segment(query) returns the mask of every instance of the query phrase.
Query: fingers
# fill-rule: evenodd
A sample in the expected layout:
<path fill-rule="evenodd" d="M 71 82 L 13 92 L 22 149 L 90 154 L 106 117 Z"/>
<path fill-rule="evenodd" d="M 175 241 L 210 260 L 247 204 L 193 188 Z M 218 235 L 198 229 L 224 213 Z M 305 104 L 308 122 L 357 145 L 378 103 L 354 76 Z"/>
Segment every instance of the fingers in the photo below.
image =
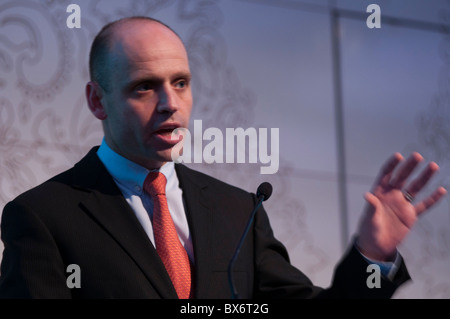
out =
<path fill-rule="evenodd" d="M 414 152 L 405 160 L 400 153 L 395 153 L 386 163 L 381 172 L 378 182 L 375 186 L 381 187 L 386 191 L 393 189 L 404 190 L 405 198 L 410 201 L 414 200 L 414 198 L 427 184 L 430 180 L 439 170 L 439 166 L 434 162 L 430 162 L 415 179 L 413 179 L 405 188 L 405 185 L 413 172 L 424 159 L 421 154 Z M 421 214 L 429 209 L 438 202 L 441 198 L 447 194 L 446 188 L 438 187 L 431 195 L 414 205 L 417 215 Z M 373 200 L 367 200 L 373 204 Z"/>
<path fill-rule="evenodd" d="M 386 163 L 382 169 L 379 177 L 375 186 L 380 186 L 386 189 L 402 189 L 412 173 L 424 159 L 421 154 L 414 152 L 405 160 L 400 153 L 395 153 Z M 416 180 L 408 186 L 407 192 L 414 196 L 418 193 L 439 169 L 439 167 L 435 162 L 431 162 Z"/>
<path fill-rule="evenodd" d="M 394 171 L 398 164 L 403 160 L 403 156 L 399 153 L 394 153 L 394 154 L 385 164 L 382 168 L 379 176 L 377 182 L 376 180 L 375 187 L 380 186 L 384 188 L 389 186 L 390 184 L 391 178 Z"/>
<path fill-rule="evenodd" d="M 402 165 L 398 170 L 395 177 L 391 181 L 390 183 L 393 188 L 402 189 L 406 181 L 417 166 L 417 165 L 423 161 L 423 157 L 418 153 L 414 151 Z M 423 180 L 419 180 L 414 187 L 420 190 L 425 184 L 418 183 Z M 429 176 L 425 182 L 427 182 L 431 176 Z M 407 191 L 414 195 L 410 190 Z M 428 170 L 425 172 L 430 173 Z"/>
<path fill-rule="evenodd" d="M 447 194 L 446 188 L 440 187 L 434 191 L 430 196 L 419 203 L 415 205 L 416 213 L 418 215 L 419 215 L 431 208 L 434 205 L 445 195 Z"/>
<path fill-rule="evenodd" d="M 413 197 L 415 197 L 418 192 L 425 186 L 435 173 L 439 170 L 439 166 L 434 162 L 430 162 L 427 166 L 419 176 L 418 178 L 411 182 L 405 190 L 408 193 Z"/>

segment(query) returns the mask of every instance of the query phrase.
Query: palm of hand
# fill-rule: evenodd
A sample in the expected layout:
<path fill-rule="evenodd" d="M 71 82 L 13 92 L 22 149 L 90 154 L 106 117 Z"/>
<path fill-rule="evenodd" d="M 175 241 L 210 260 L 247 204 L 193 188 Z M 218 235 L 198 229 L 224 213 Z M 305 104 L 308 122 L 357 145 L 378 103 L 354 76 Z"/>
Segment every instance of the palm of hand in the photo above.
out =
<path fill-rule="evenodd" d="M 440 167 L 434 162 L 429 163 L 417 178 L 412 181 L 405 187 L 406 183 L 412 172 L 423 159 L 420 154 L 414 153 L 406 160 L 397 152 L 386 164 L 381 171 L 380 175 L 371 192 L 365 194 L 367 205 L 359 226 L 357 244 L 361 252 L 367 257 L 381 261 L 392 260 L 395 255 L 397 247 L 404 239 L 417 221 L 419 215 L 428 210 L 446 194 L 446 190 L 442 187 L 438 187 L 431 195 L 414 205 L 404 193 L 409 193 L 414 198 L 423 188 Z M 394 170 L 398 167 L 394 174 Z"/>

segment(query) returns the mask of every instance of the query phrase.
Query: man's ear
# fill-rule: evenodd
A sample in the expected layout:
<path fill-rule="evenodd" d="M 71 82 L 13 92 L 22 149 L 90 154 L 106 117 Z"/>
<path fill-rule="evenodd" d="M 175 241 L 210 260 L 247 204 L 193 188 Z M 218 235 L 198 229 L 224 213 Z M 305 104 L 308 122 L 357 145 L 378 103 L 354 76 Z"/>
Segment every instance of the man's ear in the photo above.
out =
<path fill-rule="evenodd" d="M 102 98 L 102 90 L 100 86 L 96 82 L 92 81 L 91 81 L 86 84 L 86 88 L 85 91 L 89 109 L 94 115 L 94 116 L 100 120 L 103 120 L 107 118 L 107 115 L 101 100 Z"/>

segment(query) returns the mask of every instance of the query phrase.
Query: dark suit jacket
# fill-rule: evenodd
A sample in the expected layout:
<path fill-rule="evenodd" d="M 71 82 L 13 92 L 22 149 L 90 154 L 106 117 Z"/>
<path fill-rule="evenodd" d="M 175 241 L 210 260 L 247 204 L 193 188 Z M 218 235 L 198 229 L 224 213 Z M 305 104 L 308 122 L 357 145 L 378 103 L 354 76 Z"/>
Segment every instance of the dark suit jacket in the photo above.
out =
<path fill-rule="evenodd" d="M 154 247 L 116 185 L 96 154 L 97 148 L 93 148 L 83 159 L 72 168 L 19 196 L 5 206 L 2 217 L 1 236 L 5 247 L 1 266 L 0 297 L 5 298 L 177 298 L 169 277 Z M 397 287 L 410 277 L 404 264 L 393 281 L 382 280 L 380 288 L 369 289 L 366 284 L 367 274 L 367 261 L 351 246 L 336 269 L 332 284 L 327 290 L 314 286 L 306 275 L 291 265 L 285 248 L 274 236 L 266 213 L 262 207 L 257 213 L 234 267 L 234 278 L 240 298 L 308 298 L 317 297 L 360 298 L 369 297 L 382 298 L 391 297 Z M 176 169 L 183 192 L 188 220 L 192 235 L 195 258 L 194 286 L 196 298 L 231 298 L 227 274 L 228 266 L 256 201 L 255 195 L 176 163 Z M 66 281 L 71 272 L 66 269 L 71 263 L 80 266 L 80 288 L 68 288 Z"/>

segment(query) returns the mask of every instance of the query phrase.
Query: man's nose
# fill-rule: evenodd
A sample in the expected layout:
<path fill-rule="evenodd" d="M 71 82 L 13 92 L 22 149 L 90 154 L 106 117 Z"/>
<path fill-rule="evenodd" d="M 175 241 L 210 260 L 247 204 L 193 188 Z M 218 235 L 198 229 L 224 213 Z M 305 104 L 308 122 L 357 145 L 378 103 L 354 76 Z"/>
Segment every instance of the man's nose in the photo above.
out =
<path fill-rule="evenodd" d="M 179 106 L 177 104 L 177 98 L 175 93 L 171 87 L 167 87 L 163 86 L 159 91 L 158 94 L 159 99 L 157 109 L 159 113 L 168 112 L 172 113 L 176 111 L 177 110 Z"/>

